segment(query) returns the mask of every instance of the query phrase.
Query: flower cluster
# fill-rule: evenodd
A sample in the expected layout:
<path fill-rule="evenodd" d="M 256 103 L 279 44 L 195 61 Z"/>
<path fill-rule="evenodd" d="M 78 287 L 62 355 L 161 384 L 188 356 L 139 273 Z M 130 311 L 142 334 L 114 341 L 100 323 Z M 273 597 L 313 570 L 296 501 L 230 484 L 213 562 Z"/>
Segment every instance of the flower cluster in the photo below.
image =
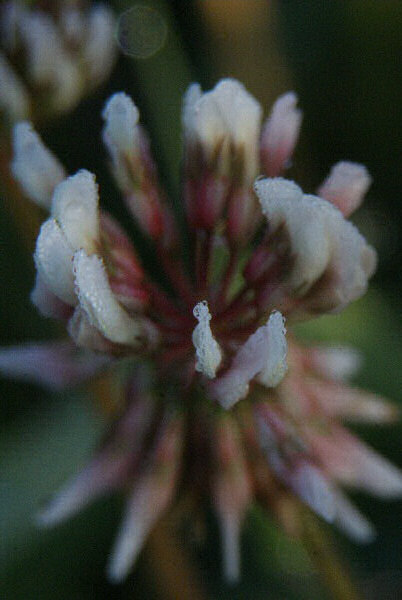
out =
<path fill-rule="evenodd" d="M 221 528 L 224 572 L 229 581 L 238 579 L 240 566 L 239 533 L 248 508 L 254 500 L 271 512 L 290 533 L 297 534 L 297 510 L 290 519 L 289 507 L 300 501 L 359 541 L 368 541 L 374 529 L 342 493 L 344 485 L 389 498 L 402 494 L 402 473 L 348 432 L 341 421 L 391 422 L 397 414 L 385 400 L 349 387 L 345 382 L 359 364 L 357 354 L 348 348 L 303 347 L 287 329 L 297 320 L 339 311 L 363 294 L 376 265 L 376 253 L 346 217 L 359 206 L 371 180 L 364 166 L 343 161 L 335 165 L 316 195 L 305 194 L 297 184 L 281 177 L 291 160 L 302 118 L 293 92 L 279 97 L 264 125 L 260 106 L 238 81 L 227 79 L 205 94 L 198 85 L 191 85 L 184 98 L 183 119 L 184 152 L 182 201 L 186 217 L 185 232 L 160 187 L 147 136 L 140 124 L 138 109 L 125 93 L 115 93 L 105 105 L 103 138 L 110 156 L 111 167 L 126 204 L 147 242 L 156 269 L 146 268 L 132 242 L 111 215 L 98 207 L 99 197 L 94 175 L 83 169 L 70 177 L 27 121 L 15 126 L 13 172 L 27 196 L 51 211 L 38 236 L 35 254 L 37 277 L 31 299 L 42 314 L 63 320 L 73 341 L 8 349 L 0 353 L 0 368 L 6 373 L 34 379 L 57 388 L 82 381 L 108 368 L 112 373 L 124 359 L 124 399 L 108 436 L 84 469 L 58 493 L 38 518 L 44 526 L 60 522 L 100 495 L 119 488 L 127 494 L 126 512 L 107 568 L 111 580 L 120 581 L 130 569 L 153 525 L 181 494 L 190 494 L 197 505 L 209 497 Z"/>
<path fill-rule="evenodd" d="M 31 8 L 21 1 L 8 0 L 0 8 L 0 117 L 5 124 L 27 118 L 37 120 L 65 112 L 71 109 L 88 93 L 108 77 L 114 62 L 116 51 L 113 41 L 115 22 L 112 13 L 105 5 L 99 4 L 89 7 L 89 3 L 72 0 L 41 1 Z"/>

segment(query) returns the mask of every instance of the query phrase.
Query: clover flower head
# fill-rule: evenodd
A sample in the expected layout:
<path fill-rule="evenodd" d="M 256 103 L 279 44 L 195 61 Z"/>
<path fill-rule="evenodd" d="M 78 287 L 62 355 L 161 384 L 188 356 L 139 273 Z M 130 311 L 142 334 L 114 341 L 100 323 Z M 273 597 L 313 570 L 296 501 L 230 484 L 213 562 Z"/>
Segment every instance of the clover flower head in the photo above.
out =
<path fill-rule="evenodd" d="M 261 107 L 239 82 L 227 79 L 205 94 L 196 83 L 185 94 L 183 113 L 184 142 L 182 199 L 186 217 L 186 236 L 160 186 L 147 135 L 139 122 L 139 110 L 125 93 L 114 94 L 105 106 L 103 138 L 110 157 L 111 167 L 127 207 L 146 240 L 152 259 L 146 260 L 114 218 L 99 206 L 99 192 L 94 175 L 83 169 L 70 177 L 27 122 L 18 124 L 14 131 L 13 173 L 28 197 L 50 210 L 39 234 L 35 254 L 37 277 L 32 299 L 42 314 L 63 320 L 73 341 L 2 350 L 0 366 L 4 373 L 38 380 L 55 388 L 82 381 L 101 372 L 117 373 L 125 395 L 109 434 L 87 466 L 55 496 L 38 518 L 42 525 L 53 525 L 77 512 L 96 497 L 120 488 L 128 496 L 125 513 L 108 566 L 109 577 L 116 582 L 125 577 L 160 515 L 174 505 L 180 495 L 190 494 L 197 507 L 208 497 L 216 512 L 222 536 L 223 566 L 227 580 L 236 581 L 240 572 L 240 530 L 248 508 L 254 500 L 271 512 L 287 531 L 297 536 L 297 511 L 291 520 L 286 506 L 304 504 L 360 542 L 373 537 L 373 528 L 343 494 L 344 485 L 389 498 L 402 494 L 402 474 L 344 428 L 343 420 L 390 423 L 397 416 L 394 407 L 383 399 L 347 386 L 346 380 L 358 366 L 359 356 L 351 348 L 304 346 L 291 334 L 294 321 L 340 310 L 363 294 L 376 265 L 375 251 L 346 217 L 360 204 L 371 179 L 362 166 L 343 162 L 335 166 L 315 196 L 304 193 L 297 184 L 282 177 L 289 164 L 300 129 L 301 115 L 294 92 L 278 99 L 267 122 L 261 126 Z M 123 358 L 131 367 L 122 374 L 118 367 Z"/>
<path fill-rule="evenodd" d="M 41 120 L 45 116 L 53 116 L 71 110 L 88 93 L 104 81 L 108 76 L 114 63 L 116 51 L 113 41 L 115 22 L 111 11 L 103 4 L 78 3 L 73 0 L 57 0 L 53 2 L 41 2 L 40 6 L 31 8 L 16 0 L 7 0 L 0 8 L 0 116 L 6 125 L 21 119 Z"/>

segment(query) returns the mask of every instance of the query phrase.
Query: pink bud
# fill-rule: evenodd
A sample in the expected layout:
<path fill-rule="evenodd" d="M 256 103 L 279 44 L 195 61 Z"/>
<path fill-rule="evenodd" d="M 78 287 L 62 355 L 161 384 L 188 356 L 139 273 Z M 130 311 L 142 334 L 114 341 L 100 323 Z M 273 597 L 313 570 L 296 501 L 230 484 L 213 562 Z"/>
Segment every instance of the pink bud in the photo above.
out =
<path fill-rule="evenodd" d="M 298 138 L 302 117 L 301 111 L 296 108 L 297 100 L 297 96 L 292 92 L 288 92 L 278 98 L 273 107 L 269 118 L 263 128 L 261 142 L 261 161 L 264 172 L 270 177 L 275 177 L 281 174 L 288 165 Z"/>
<path fill-rule="evenodd" d="M 352 214 L 361 204 L 372 180 L 366 168 L 362 165 L 355 163 L 345 161 L 338 163 L 332 167 L 329 175 L 318 190 L 317 195 L 336 205 L 346 217 Z"/>

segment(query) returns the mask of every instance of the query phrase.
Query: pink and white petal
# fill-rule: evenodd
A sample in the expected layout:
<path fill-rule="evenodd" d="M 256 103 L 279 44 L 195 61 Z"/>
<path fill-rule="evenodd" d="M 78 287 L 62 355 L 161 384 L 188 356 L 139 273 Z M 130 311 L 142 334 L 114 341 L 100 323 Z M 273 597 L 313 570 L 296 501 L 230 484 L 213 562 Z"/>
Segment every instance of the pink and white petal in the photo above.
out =
<path fill-rule="evenodd" d="M 328 473 L 340 482 L 366 491 L 378 497 L 386 499 L 398 498 L 402 496 L 402 471 L 354 436 L 341 427 L 333 427 L 331 432 L 320 433 L 316 432 L 310 435 L 311 444 L 317 456 Z"/>
<path fill-rule="evenodd" d="M 114 344 L 103 336 L 98 329 L 91 324 L 85 311 L 79 306 L 77 306 L 67 325 L 67 330 L 69 334 L 79 348 L 85 348 L 99 352 L 112 353 L 116 348 Z"/>
<path fill-rule="evenodd" d="M 75 291 L 72 264 L 72 259 L 73 255 L 72 250 L 58 224 L 54 219 L 49 219 L 43 223 L 38 237 L 34 256 L 36 267 L 40 277 L 48 288 L 61 300 L 67 304 L 75 306 L 78 300 Z"/>
<path fill-rule="evenodd" d="M 110 363 L 110 359 L 106 357 L 77 351 L 75 345 L 67 341 L 59 342 L 23 344 L 18 346 L 3 347 L 0 351 L 0 371 L 5 377 L 36 383 L 53 390 L 61 390 L 81 383 L 89 379 Z"/>
<path fill-rule="evenodd" d="M 367 191 L 371 184 L 372 179 L 367 170 L 363 165 L 346 161 L 342 161 L 333 166 L 329 175 L 317 192 L 317 195 L 336 205 L 345 216 L 351 215 L 361 204 Z"/>
<path fill-rule="evenodd" d="M 247 395 L 250 381 L 260 374 L 264 385 L 271 387 L 276 386 L 284 376 L 286 371 L 286 344 L 284 322 L 282 315 L 275 311 L 271 315 L 266 325 L 259 327 L 237 351 L 227 372 L 210 383 L 208 387 L 212 397 L 220 403 L 224 408 L 228 409 Z"/>
<path fill-rule="evenodd" d="M 328 416 L 344 418 L 349 421 L 365 423 L 392 423 L 397 420 L 399 413 L 398 408 L 392 403 L 376 395 L 356 389 L 350 388 L 341 384 L 317 381 L 307 383 L 306 389 Z"/>
<path fill-rule="evenodd" d="M 148 534 L 172 501 L 176 486 L 179 470 L 183 439 L 183 423 L 179 417 L 165 419 L 160 431 L 148 465 L 143 474 L 138 478 L 127 504 L 126 510 L 109 562 L 107 570 L 109 579 L 115 583 L 122 581 L 127 575 L 138 555 Z"/>
<path fill-rule="evenodd" d="M 281 174 L 283 170 L 287 167 L 293 153 L 299 134 L 302 118 L 302 112 L 296 108 L 298 98 L 294 92 L 289 92 L 279 97 L 274 104 L 269 118 L 263 127 L 261 141 L 261 160 L 264 171 L 269 177 L 275 177 Z"/>

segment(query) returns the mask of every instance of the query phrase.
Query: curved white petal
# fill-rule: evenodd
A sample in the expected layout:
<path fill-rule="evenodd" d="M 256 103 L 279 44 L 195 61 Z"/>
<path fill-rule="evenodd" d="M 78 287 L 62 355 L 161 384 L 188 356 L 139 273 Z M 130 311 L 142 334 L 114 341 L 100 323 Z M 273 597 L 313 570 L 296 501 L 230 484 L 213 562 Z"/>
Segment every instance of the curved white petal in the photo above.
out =
<path fill-rule="evenodd" d="M 42 226 L 37 241 L 34 256 L 36 266 L 40 276 L 50 290 L 59 298 L 68 304 L 73 306 L 77 304 L 77 298 L 75 292 L 72 265 L 73 252 L 57 222 L 53 219 L 48 219 Z"/>
<path fill-rule="evenodd" d="M 51 205 L 52 214 L 59 224 L 71 247 L 75 250 L 83 248 L 89 253 L 95 252 L 96 244 L 99 237 L 99 230 L 98 189 L 94 175 L 84 169 L 61 182 L 55 189 Z"/>
<path fill-rule="evenodd" d="M 83 249 L 74 254 L 74 268 L 76 288 L 80 305 L 86 312 L 90 321 L 105 337 L 113 342 L 136 347 L 140 347 L 144 341 L 144 329 L 141 322 L 129 316 L 119 303 L 111 290 L 102 260 L 96 255 L 88 256 Z"/>

